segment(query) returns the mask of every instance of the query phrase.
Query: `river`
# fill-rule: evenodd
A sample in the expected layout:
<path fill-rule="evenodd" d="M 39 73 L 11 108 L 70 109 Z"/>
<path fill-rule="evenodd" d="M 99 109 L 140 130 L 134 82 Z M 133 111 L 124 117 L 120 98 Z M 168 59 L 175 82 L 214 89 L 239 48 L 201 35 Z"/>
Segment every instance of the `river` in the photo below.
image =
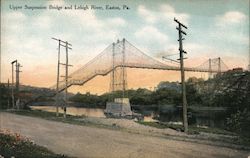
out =
<path fill-rule="evenodd" d="M 106 117 L 104 113 L 104 109 L 96 108 L 90 108 L 74 107 L 67 107 L 67 114 L 76 116 L 80 116 L 95 117 L 103 118 Z M 41 110 L 51 112 L 56 112 L 56 107 L 54 106 L 31 106 L 32 109 Z M 63 109 L 59 107 L 59 113 L 63 113 Z"/>
<path fill-rule="evenodd" d="M 79 116 L 95 117 L 102 118 L 106 118 L 105 114 L 104 113 L 104 109 L 98 108 L 92 108 L 74 107 L 67 107 L 67 111 L 66 113 L 70 115 Z M 56 112 L 56 107 L 54 106 L 31 106 L 32 109 L 45 111 L 52 112 Z M 153 119 L 153 115 L 149 115 L 151 116 L 144 116 L 143 120 L 146 122 L 153 122 L 158 121 Z M 59 107 L 59 113 L 63 113 L 63 109 Z"/>

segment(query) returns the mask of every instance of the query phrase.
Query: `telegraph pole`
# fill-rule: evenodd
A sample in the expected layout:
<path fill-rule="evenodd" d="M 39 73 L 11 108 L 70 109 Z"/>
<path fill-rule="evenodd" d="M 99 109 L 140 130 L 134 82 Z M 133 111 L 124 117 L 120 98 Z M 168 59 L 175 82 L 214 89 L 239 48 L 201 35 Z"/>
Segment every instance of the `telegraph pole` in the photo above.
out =
<path fill-rule="evenodd" d="M 56 98 L 56 116 L 59 116 L 59 112 L 58 103 L 59 97 L 58 99 L 59 95 L 58 97 L 59 89 L 59 83 L 60 69 L 60 54 L 61 40 L 59 39 L 51 38 L 58 41 L 58 57 L 57 72 L 57 78 L 56 91 L 56 95 L 57 93 Z"/>
<path fill-rule="evenodd" d="M 20 74 L 21 70 L 20 72 L 20 67 L 22 67 L 19 62 L 18 64 L 17 62 L 16 67 L 16 88 L 17 92 L 19 92 L 19 88 L 20 82 L 19 83 L 20 79 Z"/>
<path fill-rule="evenodd" d="M 58 57 L 57 74 L 57 79 L 56 94 L 57 92 L 56 99 L 56 116 L 59 116 L 58 104 L 59 98 L 58 93 L 59 95 L 59 84 L 60 80 L 59 82 L 60 70 L 60 65 L 66 66 L 65 67 L 65 76 L 60 76 L 63 77 L 64 77 L 65 83 L 65 94 L 64 96 L 65 104 L 63 108 L 64 113 L 63 115 L 65 119 L 66 117 L 66 109 L 68 101 L 68 95 L 67 97 L 68 90 L 67 92 L 68 84 L 68 77 L 69 79 L 68 72 L 68 66 L 73 66 L 68 64 L 68 49 L 73 49 L 69 46 L 73 46 L 71 44 L 66 41 L 60 40 L 61 39 L 52 38 L 52 39 L 57 41 L 59 42 L 58 49 Z M 61 46 L 64 47 L 65 47 L 66 51 L 66 63 L 61 63 L 60 60 L 60 54 Z"/>
<path fill-rule="evenodd" d="M 187 59 L 183 57 L 183 53 L 187 54 L 183 49 L 182 39 L 183 40 L 185 39 L 183 38 L 182 38 L 182 34 L 186 35 L 186 31 L 185 33 L 182 29 L 183 28 L 187 29 L 187 27 L 176 19 L 174 17 L 174 20 L 178 25 L 179 26 L 175 28 L 178 30 L 179 36 L 179 40 L 178 38 L 179 43 L 180 61 L 181 76 L 182 88 L 182 94 L 183 110 L 183 120 L 184 132 L 187 133 L 188 133 L 188 124 L 187 111 L 187 107 L 186 92 L 185 79 L 184 62 L 184 61 L 182 60 Z"/>
<path fill-rule="evenodd" d="M 222 58 L 218 57 L 218 70 L 220 76 L 221 74 L 221 59 Z"/>
<path fill-rule="evenodd" d="M 2 62 L 1 59 L 1 49 L 0 52 L 0 84 L 1 82 L 1 76 L 2 78 L 1 73 Z M 0 45 L 1 47 L 1 43 Z"/>
<path fill-rule="evenodd" d="M 65 92 L 65 99 L 64 97 L 65 101 L 65 105 L 63 111 L 64 109 L 64 118 L 66 118 L 66 109 L 68 102 L 68 98 L 67 93 L 68 93 L 67 89 L 68 85 L 68 65 L 69 67 L 68 62 L 68 43 L 66 40 L 66 48 L 65 46 L 66 50 L 66 56 L 65 71 L 65 87 L 66 85 Z"/>
<path fill-rule="evenodd" d="M 248 67 L 248 71 L 250 71 L 250 50 L 249 52 L 249 60 Z"/>
<path fill-rule="evenodd" d="M 18 100 L 17 105 L 18 103 L 17 108 L 19 109 L 20 100 L 19 95 L 19 89 L 20 81 L 19 83 L 20 77 L 20 71 L 21 73 L 20 68 L 21 67 L 23 66 L 19 65 L 21 64 L 17 62 L 16 65 L 16 92 L 17 102 Z"/>
<path fill-rule="evenodd" d="M 8 81 L 8 94 L 7 92 L 8 96 L 8 110 L 10 107 L 10 90 L 9 89 L 10 87 L 9 82 L 9 78 Z"/>
<path fill-rule="evenodd" d="M 12 94 L 12 107 L 14 110 L 15 104 L 14 91 L 14 64 L 17 64 L 17 60 L 15 60 L 11 62 L 12 66 L 12 87 L 11 85 L 12 90 L 11 88 Z"/>
<path fill-rule="evenodd" d="M 209 57 L 209 74 L 208 72 L 209 76 L 209 79 L 213 78 L 212 77 L 212 61 Z"/>

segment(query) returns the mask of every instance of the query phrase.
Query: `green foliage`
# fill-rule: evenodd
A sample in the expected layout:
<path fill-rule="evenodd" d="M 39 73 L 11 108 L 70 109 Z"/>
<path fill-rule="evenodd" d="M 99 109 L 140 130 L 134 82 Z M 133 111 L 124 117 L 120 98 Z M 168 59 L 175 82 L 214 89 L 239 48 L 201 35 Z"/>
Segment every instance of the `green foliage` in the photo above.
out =
<path fill-rule="evenodd" d="M 161 88 L 163 89 L 160 89 L 154 92 L 152 97 L 155 103 L 159 105 L 168 104 L 172 104 L 179 105 L 180 103 L 181 98 L 181 94 L 178 91 L 166 88 Z"/>
<path fill-rule="evenodd" d="M 131 105 L 163 105 L 165 104 L 180 105 L 181 101 L 180 85 L 176 83 L 162 82 L 161 85 L 163 86 L 159 86 L 157 87 L 162 87 L 164 88 L 159 88 L 155 91 L 151 91 L 147 89 L 143 88 L 140 88 L 136 90 L 129 90 L 125 91 L 125 97 L 129 97 Z M 99 107 L 104 108 L 106 104 L 107 101 L 111 101 L 113 97 L 114 98 L 118 98 L 123 97 L 123 92 L 121 91 L 115 91 L 117 92 L 110 93 L 106 93 L 100 96 L 94 95 L 89 93 L 83 94 L 78 93 L 74 96 L 70 98 L 70 101 L 77 102 L 79 102 L 86 105 L 83 106 L 95 107 Z M 201 100 L 200 96 L 193 85 L 192 84 L 188 84 L 187 87 L 188 96 L 187 94 L 188 101 L 192 104 L 200 104 Z M 168 84 L 168 87 L 164 87 L 163 84 Z"/>
<path fill-rule="evenodd" d="M 83 103 L 85 107 L 93 107 L 91 108 L 98 107 L 104 107 L 106 103 L 104 102 L 106 101 L 102 100 L 102 98 L 96 95 L 93 95 L 89 93 L 83 94 L 77 93 L 77 94 L 69 99 L 70 101 Z"/>
<path fill-rule="evenodd" d="M 0 84 L 0 109 L 7 109 L 8 107 L 7 108 L 8 104 L 8 100 L 9 94 L 7 87 L 3 84 Z"/>
<path fill-rule="evenodd" d="M 249 111 L 246 109 L 245 109 L 242 111 L 238 110 L 237 112 L 230 115 L 231 116 L 227 118 L 227 129 L 231 131 L 233 131 L 243 136 L 250 138 L 250 111 Z"/>
<path fill-rule="evenodd" d="M 213 80 L 217 81 L 218 86 L 220 81 L 221 83 L 219 84 L 224 85 L 224 89 L 222 90 L 217 90 L 218 92 L 213 96 L 213 100 L 211 101 L 211 105 L 214 106 L 219 107 L 219 106 L 223 107 L 227 107 L 226 126 L 228 130 L 235 132 L 242 136 L 250 138 L 250 84 L 249 82 L 250 78 L 250 74 L 249 72 L 245 72 L 240 74 L 236 73 L 224 74 L 221 78 L 220 76 L 221 81 L 218 80 L 219 76 Z"/>
<path fill-rule="evenodd" d="M 130 93 L 128 95 L 130 99 L 131 104 L 138 105 L 149 105 L 154 104 L 154 100 L 152 98 L 152 92 L 146 89 L 138 88 L 140 89 L 138 89 L 135 91 L 130 91 Z"/>
<path fill-rule="evenodd" d="M 34 158 L 32 157 L 41 158 L 45 157 L 48 158 L 66 158 L 66 156 L 62 155 L 55 154 L 47 149 L 43 147 L 37 145 L 33 143 L 27 139 L 20 138 L 20 135 L 17 134 L 13 135 L 6 134 L 2 133 L 0 133 L 0 147 L 1 145 L 0 151 L 0 155 L 4 156 L 5 157 L 11 157 L 11 156 L 23 158 Z"/>
<path fill-rule="evenodd" d="M 165 88 L 159 89 L 153 92 L 147 89 L 141 88 L 140 88 L 136 90 L 129 90 L 125 91 L 125 96 L 126 96 L 130 99 L 130 103 L 133 105 L 153 105 L 172 104 L 176 104 L 176 105 L 180 104 L 180 94 L 177 90 Z M 110 93 L 106 93 L 100 96 L 89 94 L 91 93 L 81 94 L 79 93 L 74 96 L 70 98 L 70 101 L 83 103 L 84 104 L 91 107 L 105 107 L 107 101 L 111 101 L 112 98 L 119 98 L 123 96 L 123 92 L 121 91 L 115 91 L 117 92 Z"/>
<path fill-rule="evenodd" d="M 201 93 L 200 95 L 197 91 L 197 90 L 193 84 L 187 84 L 186 87 L 187 91 L 186 89 L 187 96 L 185 97 L 187 97 L 187 101 L 189 105 L 194 105 L 192 106 L 197 105 L 201 105 L 202 103 Z"/>
<path fill-rule="evenodd" d="M 190 134 L 198 134 L 200 132 L 212 133 L 217 134 L 230 135 L 235 136 L 235 133 L 233 133 L 229 131 L 217 128 L 202 128 L 194 126 L 189 126 L 189 130 Z M 148 122 L 140 121 L 137 123 L 142 124 L 148 126 L 150 126 L 162 129 L 166 128 L 170 128 L 178 131 L 184 131 L 183 126 L 184 125 L 179 125 L 166 123 L 160 122 Z"/>

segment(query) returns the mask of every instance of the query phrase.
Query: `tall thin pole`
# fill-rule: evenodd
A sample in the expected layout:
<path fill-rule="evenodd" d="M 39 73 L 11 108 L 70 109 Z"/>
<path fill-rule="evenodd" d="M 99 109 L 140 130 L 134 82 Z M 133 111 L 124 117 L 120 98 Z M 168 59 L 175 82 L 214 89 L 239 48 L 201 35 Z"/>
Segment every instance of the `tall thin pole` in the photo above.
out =
<path fill-rule="evenodd" d="M 18 95 L 19 87 L 19 69 L 20 65 L 18 62 L 16 65 L 16 92 Z"/>
<path fill-rule="evenodd" d="M 9 91 L 10 86 L 9 79 L 8 80 L 8 107 L 7 107 L 9 110 L 10 106 L 10 89 Z"/>
<path fill-rule="evenodd" d="M 12 94 L 12 107 L 14 110 L 15 106 L 15 102 L 14 91 L 14 64 L 17 64 L 17 60 L 15 60 L 11 62 L 12 66 L 12 84 L 11 88 Z"/>
<path fill-rule="evenodd" d="M 212 77 L 212 68 L 211 59 L 209 59 L 209 79 L 213 78 Z"/>
<path fill-rule="evenodd" d="M 177 20 L 175 18 L 174 21 L 178 23 L 178 27 L 176 29 L 178 30 L 179 34 L 179 40 L 178 38 L 179 44 L 180 60 L 181 77 L 182 87 L 182 94 L 183 110 L 183 120 L 184 132 L 187 133 L 188 133 L 188 127 L 187 110 L 187 106 L 186 93 L 185 78 L 184 63 L 183 59 L 184 61 L 183 53 L 187 53 L 183 50 L 183 47 L 182 40 L 185 40 L 182 38 L 182 34 L 186 35 L 186 33 L 182 30 L 182 26 L 183 27 L 187 29 L 187 27 Z"/>
<path fill-rule="evenodd" d="M 250 71 L 250 50 L 249 52 L 249 60 L 248 67 L 248 71 Z M 249 30 L 249 32 L 250 32 L 250 31 Z"/>
<path fill-rule="evenodd" d="M 65 68 L 66 66 L 65 71 L 66 71 L 65 74 L 65 87 L 66 85 L 65 92 L 65 99 L 64 114 L 64 118 L 66 118 L 66 109 L 68 102 L 67 94 L 68 82 L 68 43 L 66 40 L 66 63 Z"/>
<path fill-rule="evenodd" d="M 0 84 L 1 82 L 1 77 L 2 79 L 1 72 L 2 63 L 1 56 L 1 49 L 0 52 Z M 1 42 L 0 45 L 1 47 Z"/>
<path fill-rule="evenodd" d="M 20 68 L 21 67 L 20 63 L 17 62 L 16 65 L 16 91 L 17 105 L 16 103 L 17 109 L 21 108 L 19 107 L 20 103 L 19 93 L 20 81 L 20 71 L 21 73 Z"/>
<path fill-rule="evenodd" d="M 125 39 L 123 39 L 122 45 L 123 43 L 122 52 L 123 57 L 122 64 L 122 85 L 123 95 L 123 99 L 125 96 L 125 88 L 126 90 L 125 83 L 126 85 L 125 81 L 126 83 L 125 78 Z"/>
<path fill-rule="evenodd" d="M 220 76 L 221 73 L 221 58 L 219 56 L 218 61 L 218 70 Z"/>
<path fill-rule="evenodd" d="M 69 46 L 73 46 L 71 44 L 66 41 L 65 41 L 58 39 L 52 37 L 52 39 L 57 41 L 59 42 L 58 49 L 58 57 L 57 74 L 57 79 L 56 94 L 57 92 L 56 97 L 56 116 L 59 116 L 58 103 L 59 105 L 59 92 L 60 94 L 59 86 L 60 80 L 59 82 L 60 69 L 60 65 L 64 65 L 66 70 L 65 72 L 65 76 L 63 77 L 65 77 L 64 82 L 65 80 L 65 89 L 64 87 L 65 93 L 64 99 L 65 101 L 65 105 L 63 106 L 64 116 L 66 119 L 66 109 L 68 96 L 67 98 L 68 79 L 68 66 L 73 66 L 68 64 L 68 49 L 73 49 Z M 63 47 L 65 47 L 66 51 L 66 63 L 61 63 L 60 60 L 61 48 L 60 50 L 61 45 Z"/>
<path fill-rule="evenodd" d="M 57 74 L 57 82 L 56 93 L 57 91 L 56 100 L 56 116 L 59 116 L 59 107 L 58 109 L 59 100 L 58 102 L 59 98 L 58 94 L 59 92 L 59 82 L 60 68 L 60 47 L 61 43 L 60 45 L 61 41 L 60 39 L 59 41 L 58 44 L 59 42 L 58 49 L 58 59 Z"/>
<path fill-rule="evenodd" d="M 17 99 L 16 104 L 16 108 L 19 109 L 19 65 L 20 67 L 19 63 L 16 63 L 16 101 Z"/>
<path fill-rule="evenodd" d="M 14 104 L 15 101 L 14 100 L 14 74 L 13 70 L 14 72 L 13 68 L 14 70 L 14 66 L 12 63 L 12 84 L 11 88 L 12 94 L 12 108 L 14 109 L 15 102 Z"/>

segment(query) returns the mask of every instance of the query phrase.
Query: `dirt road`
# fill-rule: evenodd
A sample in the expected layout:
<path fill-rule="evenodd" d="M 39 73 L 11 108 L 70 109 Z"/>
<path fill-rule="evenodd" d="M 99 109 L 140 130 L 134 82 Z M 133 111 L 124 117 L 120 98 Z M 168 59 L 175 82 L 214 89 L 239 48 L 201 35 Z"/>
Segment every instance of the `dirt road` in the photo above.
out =
<path fill-rule="evenodd" d="M 82 158 L 89 157 L 99 157 L 116 158 L 120 157 L 151 158 L 157 157 L 162 158 L 209 158 L 213 157 L 220 158 L 232 157 L 239 158 L 247 158 L 250 152 L 237 150 L 221 147 L 185 142 L 181 141 L 169 140 L 164 138 L 133 134 L 127 132 L 114 130 L 74 125 L 58 122 L 50 121 L 38 118 L 29 117 L 7 113 L 0 113 L 0 129 L 8 129 L 14 132 L 17 132 L 35 141 L 35 143 L 44 146 L 57 153 L 59 153 Z"/>

